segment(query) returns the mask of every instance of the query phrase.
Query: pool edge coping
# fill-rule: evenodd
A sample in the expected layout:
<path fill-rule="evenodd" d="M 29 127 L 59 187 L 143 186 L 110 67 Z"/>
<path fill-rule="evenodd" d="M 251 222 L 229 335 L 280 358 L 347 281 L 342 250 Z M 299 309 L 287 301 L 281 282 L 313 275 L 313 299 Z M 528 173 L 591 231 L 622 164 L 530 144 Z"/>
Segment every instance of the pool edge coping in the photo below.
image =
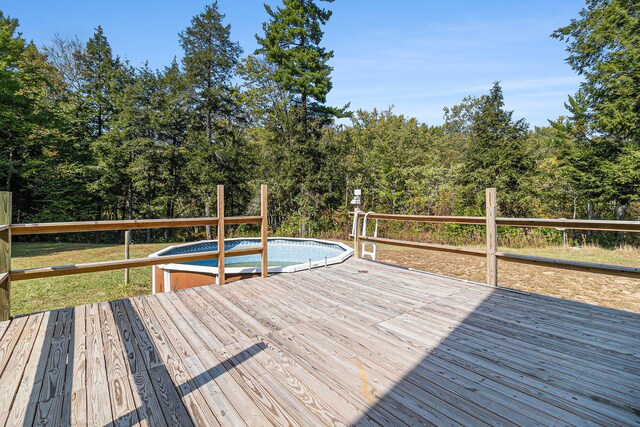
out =
<path fill-rule="evenodd" d="M 312 268 L 322 267 L 326 265 L 338 264 L 343 262 L 353 255 L 354 249 L 341 242 L 322 239 L 312 238 L 278 237 L 274 236 L 267 239 L 270 240 L 281 240 L 310 241 L 334 245 L 341 247 L 345 252 L 337 256 L 307 263 L 296 264 L 287 266 L 278 266 L 268 267 L 268 273 L 291 273 Z M 218 267 L 209 267 L 177 263 L 157 264 L 157 266 L 165 271 L 184 271 L 196 273 L 203 273 L 213 275 L 217 275 L 218 271 Z M 178 248 L 207 243 L 217 243 L 217 240 L 203 240 L 199 241 L 172 245 L 151 254 L 148 257 L 161 257 L 163 253 Z M 261 267 L 225 267 L 225 273 L 232 274 L 254 274 L 261 273 Z M 236 238 L 225 239 L 225 241 L 252 240 L 260 241 L 259 237 L 240 237 Z"/>

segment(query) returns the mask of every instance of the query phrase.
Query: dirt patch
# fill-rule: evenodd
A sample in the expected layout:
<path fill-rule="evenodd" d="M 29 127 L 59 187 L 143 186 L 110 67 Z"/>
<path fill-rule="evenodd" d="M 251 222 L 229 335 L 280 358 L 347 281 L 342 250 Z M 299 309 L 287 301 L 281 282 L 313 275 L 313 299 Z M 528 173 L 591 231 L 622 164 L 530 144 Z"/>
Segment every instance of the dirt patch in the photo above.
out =
<path fill-rule="evenodd" d="M 501 286 L 613 308 L 636 312 L 640 312 L 640 280 L 557 269 L 508 263 L 499 261 L 499 282 Z M 423 250 L 379 245 L 377 259 L 380 261 L 478 282 L 484 283 L 486 279 L 485 262 L 484 258 Z M 558 250 L 523 250 L 518 252 L 558 258 L 574 259 L 595 262 L 600 258 L 611 264 L 625 264 L 631 266 L 640 266 L 640 257 L 635 254 L 623 254 L 622 263 L 612 258 L 608 250 L 600 256 L 595 249 L 589 249 L 582 253 L 557 254 Z"/>

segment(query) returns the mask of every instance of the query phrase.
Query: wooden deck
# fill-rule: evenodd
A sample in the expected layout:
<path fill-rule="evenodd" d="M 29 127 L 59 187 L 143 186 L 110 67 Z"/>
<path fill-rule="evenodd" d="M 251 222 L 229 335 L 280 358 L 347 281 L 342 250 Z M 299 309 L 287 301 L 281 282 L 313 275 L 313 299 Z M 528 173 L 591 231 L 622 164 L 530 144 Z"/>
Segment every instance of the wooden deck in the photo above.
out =
<path fill-rule="evenodd" d="M 431 425 L 640 425 L 640 315 L 550 298 L 511 292 L 370 262 L 352 260 L 329 268 L 237 282 L 221 287 L 211 286 L 33 314 L 0 324 L 0 425 L 187 425 Z"/>

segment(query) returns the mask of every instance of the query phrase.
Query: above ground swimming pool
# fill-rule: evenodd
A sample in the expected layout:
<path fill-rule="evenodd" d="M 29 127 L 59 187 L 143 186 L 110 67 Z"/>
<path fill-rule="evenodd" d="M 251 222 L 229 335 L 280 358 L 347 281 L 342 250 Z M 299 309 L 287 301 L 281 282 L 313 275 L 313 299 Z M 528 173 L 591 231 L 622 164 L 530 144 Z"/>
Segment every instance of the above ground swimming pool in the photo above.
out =
<path fill-rule="evenodd" d="M 275 237 L 268 239 L 268 273 L 288 273 L 316 267 L 321 267 L 343 262 L 353 254 L 353 249 L 342 243 L 316 239 L 282 238 Z M 164 264 L 153 267 L 153 293 L 215 283 L 217 274 L 218 259 Z M 225 257 L 225 276 L 231 278 L 251 277 L 261 273 L 261 254 Z M 217 251 L 218 245 L 216 241 L 202 241 L 171 246 L 149 255 L 153 257 L 210 251 Z M 261 243 L 260 238 L 237 238 L 225 240 L 225 251 L 236 249 L 259 247 Z"/>

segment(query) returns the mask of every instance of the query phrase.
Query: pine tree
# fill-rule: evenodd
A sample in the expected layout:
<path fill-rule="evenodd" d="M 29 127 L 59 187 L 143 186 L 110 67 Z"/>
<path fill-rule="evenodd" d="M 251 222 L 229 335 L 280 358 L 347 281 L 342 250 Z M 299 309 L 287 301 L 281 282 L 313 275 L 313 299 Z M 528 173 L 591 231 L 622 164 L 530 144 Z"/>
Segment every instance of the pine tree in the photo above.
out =
<path fill-rule="evenodd" d="M 588 102 L 586 124 L 590 129 L 587 143 L 592 149 L 591 155 L 597 156 L 596 162 L 602 164 L 598 184 L 604 187 L 601 192 L 603 201 L 613 201 L 616 219 L 624 219 L 631 201 L 637 200 L 640 189 L 640 168 L 637 164 L 640 150 L 640 5 L 637 0 L 588 0 L 586 7 L 581 10 L 579 19 L 572 20 L 570 24 L 555 31 L 552 36 L 566 42 L 568 55 L 567 61 L 572 68 L 585 78 L 580 88 Z M 582 141 L 575 141 L 577 147 Z"/>
<path fill-rule="evenodd" d="M 225 16 L 218 11 L 218 3 L 214 2 L 201 13 L 193 18 L 189 27 L 180 34 L 180 42 L 184 52 L 183 62 L 188 90 L 191 96 L 191 114 L 187 138 L 188 150 L 188 167 L 191 188 L 204 205 L 205 215 L 209 216 L 215 192 L 215 184 L 226 184 L 229 196 L 227 203 L 230 213 L 237 212 L 240 206 L 246 206 L 248 173 L 253 163 L 246 149 L 246 116 L 241 100 L 240 88 L 232 82 L 238 71 L 239 57 L 242 51 L 238 43 L 232 41 L 230 37 L 231 27 L 223 23 Z M 207 237 L 211 236 L 210 227 L 207 227 Z"/>
<path fill-rule="evenodd" d="M 118 56 L 114 57 L 111 48 L 102 28 L 98 26 L 94 35 L 87 43 L 80 59 L 82 82 L 81 90 L 82 100 L 86 106 L 87 125 L 90 135 L 89 139 L 94 157 L 94 179 L 88 184 L 90 191 L 97 193 L 104 205 L 100 210 L 109 218 L 133 218 L 133 203 L 132 184 L 126 172 L 128 164 L 132 160 L 130 144 L 127 137 L 120 132 L 111 132 L 116 122 L 121 119 L 119 115 L 128 104 L 129 87 L 133 85 L 135 72 L 126 62 L 122 62 Z"/>
<path fill-rule="evenodd" d="M 313 0 L 283 0 L 283 6 L 274 8 L 264 5 L 270 19 L 263 24 L 264 36 L 255 35 L 260 47 L 255 53 L 259 57 L 247 62 L 253 66 L 253 82 L 272 80 L 272 84 L 258 83 L 256 87 L 275 91 L 278 100 L 276 114 L 271 114 L 265 125 L 267 129 L 263 152 L 264 172 L 272 189 L 272 200 L 286 212 L 281 219 L 289 218 L 292 227 L 299 224 L 299 234 L 307 234 L 317 225 L 320 214 L 326 206 L 325 194 L 331 186 L 324 173 L 330 154 L 322 143 L 323 134 L 336 116 L 346 116 L 346 107 L 339 109 L 326 106 L 326 97 L 332 87 L 330 75 L 332 68 L 327 64 L 334 54 L 321 46 L 323 34 L 322 27 L 330 19 L 332 12 L 321 8 Z M 324 0 L 329 3 L 334 0 Z"/>
<path fill-rule="evenodd" d="M 159 202 L 164 205 L 164 215 L 170 219 L 180 214 L 179 204 L 186 202 L 190 195 L 186 179 L 187 151 L 187 137 L 189 118 L 189 100 L 188 85 L 178 63 L 175 59 L 158 77 L 158 90 L 155 95 L 157 104 L 157 114 L 154 122 L 158 133 L 157 138 L 165 148 L 165 155 L 166 167 L 163 171 L 163 180 L 165 184 L 160 190 Z M 168 241 L 170 230 L 166 229 L 164 238 Z"/>
<path fill-rule="evenodd" d="M 234 107 L 226 95 L 231 91 L 232 79 L 236 73 L 238 63 L 242 50 L 237 42 L 231 41 L 230 36 L 231 26 L 222 24 L 225 16 L 218 11 L 218 3 L 214 2 L 211 6 L 206 6 L 204 11 L 192 19 L 191 24 L 185 31 L 180 34 L 180 42 L 184 52 L 183 63 L 187 80 L 190 84 L 194 99 L 194 105 L 196 116 L 195 126 L 204 125 L 207 139 L 211 142 L 215 131 L 216 119 L 220 116 L 224 117 L 231 113 Z"/>
<path fill-rule="evenodd" d="M 323 116 L 330 112 L 323 105 L 332 87 L 330 76 L 332 69 L 327 63 L 333 56 L 333 51 L 328 51 L 320 45 L 323 35 L 321 28 L 330 19 L 332 12 L 317 6 L 314 0 L 283 0 L 283 7 L 278 7 L 274 10 L 268 5 L 264 6 L 271 20 L 263 24 L 264 37 L 255 36 L 261 47 L 255 53 L 264 55 L 267 61 L 276 67 L 272 78 L 292 95 L 301 108 L 303 121 L 308 119 L 309 111 Z M 321 0 L 330 3 L 334 0 Z"/>
<path fill-rule="evenodd" d="M 108 129 L 108 122 L 114 111 L 114 95 L 117 88 L 114 82 L 116 72 L 120 65 L 119 59 L 113 57 L 111 48 L 101 26 L 98 26 L 92 38 L 88 41 L 80 59 L 81 69 L 81 75 L 83 80 L 82 89 L 84 100 L 91 112 L 89 125 L 92 130 L 92 136 L 96 138 L 102 136 Z"/>
<path fill-rule="evenodd" d="M 0 171 L 3 179 L 2 188 L 7 191 L 12 191 L 16 172 L 20 167 L 23 150 L 22 142 L 24 137 L 29 132 L 27 124 L 23 120 L 28 113 L 28 103 L 26 98 L 20 94 L 20 85 L 18 77 L 18 64 L 22 55 L 26 48 L 26 44 L 21 34 L 17 32 L 18 24 L 17 19 L 6 16 L 0 10 L 0 143 Z"/>
<path fill-rule="evenodd" d="M 476 200 L 475 206 L 478 210 L 483 204 L 485 188 L 496 187 L 501 195 L 500 200 L 501 214 L 508 216 L 527 216 L 531 209 L 532 189 L 528 187 L 529 179 L 534 167 L 531 157 L 527 139 L 528 133 L 528 124 L 522 119 L 513 121 L 513 111 L 504 110 L 504 101 L 501 86 L 496 82 L 489 93 L 476 100 L 468 100 L 470 108 L 456 109 L 461 114 L 458 118 L 448 117 L 449 123 L 458 123 L 453 127 L 467 135 L 463 147 L 463 166 L 460 172 L 459 181 L 466 188 L 468 200 Z"/>

